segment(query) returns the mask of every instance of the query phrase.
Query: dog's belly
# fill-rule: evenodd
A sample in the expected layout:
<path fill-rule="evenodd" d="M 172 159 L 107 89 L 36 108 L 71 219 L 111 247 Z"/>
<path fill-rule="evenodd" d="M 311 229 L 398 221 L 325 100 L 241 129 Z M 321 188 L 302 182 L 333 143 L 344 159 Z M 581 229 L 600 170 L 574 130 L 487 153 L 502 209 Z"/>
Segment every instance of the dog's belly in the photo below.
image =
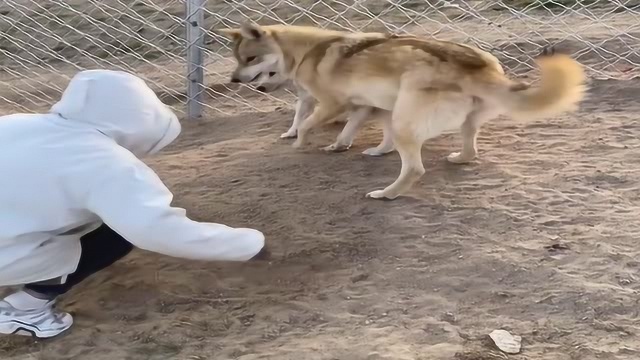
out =
<path fill-rule="evenodd" d="M 349 99 L 352 104 L 363 106 L 369 106 L 386 110 L 392 111 L 398 96 L 398 88 L 386 82 L 379 83 L 373 83 L 361 84 L 350 89 L 348 96 Z"/>
<path fill-rule="evenodd" d="M 378 101 L 374 101 L 365 97 L 357 96 L 355 97 L 351 97 L 349 102 L 355 105 L 364 106 L 368 106 L 385 109 L 386 110 L 392 110 L 394 101 L 380 101 L 377 99 L 372 99 Z"/>
<path fill-rule="evenodd" d="M 466 120 L 468 116 L 473 110 L 473 98 L 461 94 L 451 93 L 440 97 L 436 103 L 432 106 L 427 118 L 422 120 L 428 122 L 429 133 L 435 136 L 459 131 L 461 126 Z"/>

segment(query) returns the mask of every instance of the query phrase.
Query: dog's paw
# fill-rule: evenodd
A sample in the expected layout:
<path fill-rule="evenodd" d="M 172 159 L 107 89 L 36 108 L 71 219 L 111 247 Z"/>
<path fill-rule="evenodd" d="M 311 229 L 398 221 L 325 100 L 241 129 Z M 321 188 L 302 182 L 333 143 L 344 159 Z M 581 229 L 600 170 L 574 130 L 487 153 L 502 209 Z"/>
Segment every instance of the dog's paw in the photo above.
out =
<path fill-rule="evenodd" d="M 337 143 L 334 143 L 321 149 L 327 152 L 343 152 L 349 150 L 350 146 L 350 145 L 341 144 Z"/>
<path fill-rule="evenodd" d="M 447 156 L 447 160 L 451 163 L 458 164 L 465 164 L 470 162 L 473 161 L 473 158 L 467 157 L 462 156 L 462 153 L 458 152 L 454 152 Z"/>
<path fill-rule="evenodd" d="M 384 190 L 375 190 L 366 194 L 366 197 L 369 198 L 380 200 L 392 200 L 396 198 L 395 196 L 391 197 L 386 194 Z"/>
<path fill-rule="evenodd" d="M 363 151 L 362 154 L 375 157 L 379 157 L 387 154 L 393 150 L 389 151 L 381 150 L 379 148 L 375 147 L 373 148 L 369 148 Z"/>
<path fill-rule="evenodd" d="M 283 139 L 296 138 L 297 136 L 297 131 L 294 129 L 289 129 L 288 131 L 280 135 L 280 138 Z"/>
<path fill-rule="evenodd" d="M 302 147 L 303 143 L 303 142 L 299 137 L 291 146 L 296 149 L 298 149 Z"/>

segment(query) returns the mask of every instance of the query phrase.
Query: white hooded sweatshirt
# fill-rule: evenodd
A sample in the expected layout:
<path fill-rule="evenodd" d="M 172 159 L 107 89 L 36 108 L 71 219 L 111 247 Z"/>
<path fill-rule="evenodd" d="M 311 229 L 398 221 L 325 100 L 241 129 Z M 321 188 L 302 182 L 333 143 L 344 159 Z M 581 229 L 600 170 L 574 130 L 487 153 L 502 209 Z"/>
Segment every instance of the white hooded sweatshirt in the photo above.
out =
<path fill-rule="evenodd" d="M 0 286 L 23 284 L 55 278 L 73 273 L 77 266 L 81 251 L 79 237 L 104 223 L 139 248 L 171 256 L 199 260 L 245 261 L 256 255 L 264 245 L 264 235 L 257 230 L 231 227 L 213 223 L 201 223 L 190 220 L 183 209 L 171 207 L 172 195 L 155 173 L 137 158 L 155 153 L 175 140 L 181 129 L 177 118 L 141 79 L 128 73 L 103 70 L 79 72 L 71 81 L 59 102 L 53 106 L 49 114 L 22 114 L 0 117 Z"/>

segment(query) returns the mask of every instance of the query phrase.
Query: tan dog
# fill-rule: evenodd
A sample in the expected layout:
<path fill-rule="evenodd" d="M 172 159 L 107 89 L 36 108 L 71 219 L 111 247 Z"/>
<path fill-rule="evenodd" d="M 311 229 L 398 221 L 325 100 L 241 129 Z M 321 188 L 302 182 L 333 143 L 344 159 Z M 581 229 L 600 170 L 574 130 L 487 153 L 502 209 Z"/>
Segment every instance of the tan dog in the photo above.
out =
<path fill-rule="evenodd" d="M 574 109 L 583 98 L 586 90 L 584 70 L 579 63 L 565 55 L 549 54 L 537 60 L 542 72 L 541 86 L 534 88 L 507 78 L 495 57 L 472 47 L 440 40 L 389 36 L 382 34 L 353 34 L 315 28 L 282 25 L 264 26 L 246 24 L 240 29 L 227 31 L 235 36 L 235 56 L 241 66 L 251 59 L 275 57 L 279 72 L 303 87 L 318 103 L 312 114 L 300 124 L 295 147 L 302 146 L 310 129 L 333 118 L 353 106 L 382 109 L 393 114 L 387 120 L 393 144 L 399 152 L 402 162 L 401 172 L 395 182 L 384 189 L 370 192 L 368 197 L 392 199 L 407 191 L 425 172 L 421 158 L 421 147 L 425 140 L 455 129 L 461 128 L 463 144 L 461 152 L 450 154 L 448 160 L 455 163 L 467 163 L 477 156 L 476 140 L 479 128 L 485 122 L 502 114 L 524 119 L 551 115 Z"/>

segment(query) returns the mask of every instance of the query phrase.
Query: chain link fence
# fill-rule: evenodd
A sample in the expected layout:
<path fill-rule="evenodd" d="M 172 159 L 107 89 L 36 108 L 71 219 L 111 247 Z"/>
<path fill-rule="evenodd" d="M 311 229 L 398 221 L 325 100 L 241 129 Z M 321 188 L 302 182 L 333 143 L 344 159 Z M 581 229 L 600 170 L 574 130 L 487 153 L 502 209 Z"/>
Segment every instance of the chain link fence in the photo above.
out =
<path fill-rule="evenodd" d="M 216 33 L 217 28 L 235 27 L 248 20 L 263 24 L 283 23 L 311 25 L 345 30 L 384 31 L 430 36 L 472 44 L 494 53 L 513 75 L 526 76 L 532 69 L 532 59 L 545 45 L 555 45 L 571 53 L 585 65 L 593 78 L 625 80 L 640 76 L 640 0 L 458 0 L 337 0 L 3 0 L 0 4 L 0 113 L 44 111 L 58 99 L 71 76 L 79 70 L 100 68 L 119 69 L 135 73 L 145 79 L 166 103 L 185 117 L 188 102 L 195 105 L 192 115 L 221 116 L 250 111 L 268 111 L 292 105 L 293 95 L 285 90 L 272 94 L 262 94 L 242 85 L 229 83 L 229 74 L 235 65 L 227 40 Z"/>

